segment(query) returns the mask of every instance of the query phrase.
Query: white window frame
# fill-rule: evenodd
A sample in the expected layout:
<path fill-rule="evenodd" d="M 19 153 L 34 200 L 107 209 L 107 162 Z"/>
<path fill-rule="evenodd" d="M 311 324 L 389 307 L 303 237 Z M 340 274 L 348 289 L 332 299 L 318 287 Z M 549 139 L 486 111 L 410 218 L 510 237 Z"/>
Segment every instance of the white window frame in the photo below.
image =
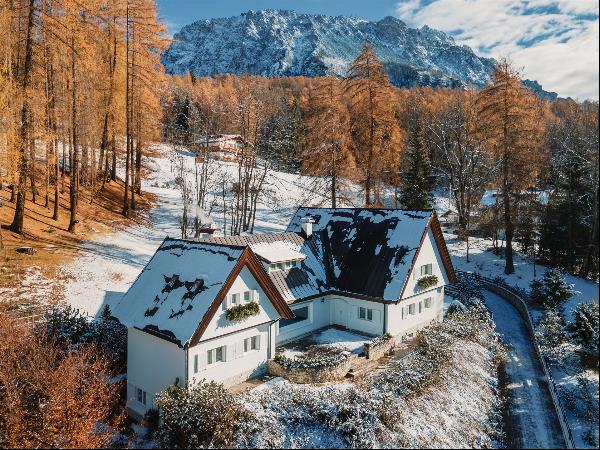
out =
<path fill-rule="evenodd" d="M 249 290 L 243 292 L 243 301 L 244 303 L 248 303 L 253 301 L 253 291 Z M 249 298 L 246 298 L 247 297 Z"/>
<path fill-rule="evenodd" d="M 424 306 L 427 310 L 428 309 L 432 307 L 433 299 L 430 297 L 428 297 L 424 299 Z"/>
<path fill-rule="evenodd" d="M 135 389 L 135 398 L 137 402 L 145 406 L 147 405 L 147 392 L 144 390 L 136 386 Z"/>
<path fill-rule="evenodd" d="M 199 356 L 200 355 L 196 354 L 194 356 L 193 366 L 194 370 L 194 374 L 198 373 L 199 371 Z"/>
<path fill-rule="evenodd" d="M 361 320 L 369 321 L 373 322 L 373 309 L 371 308 L 363 307 L 359 307 L 358 312 L 358 318 Z"/>
<path fill-rule="evenodd" d="M 244 353 L 254 352 L 255 351 L 259 351 L 260 349 L 260 335 L 256 335 L 244 339 L 243 350 Z"/>
<path fill-rule="evenodd" d="M 239 293 L 235 293 L 230 295 L 230 306 L 236 306 L 240 304 L 241 300 L 241 296 Z M 235 303 L 234 301 L 235 298 Z"/>
<path fill-rule="evenodd" d="M 215 348 L 214 348 L 207 351 L 207 366 L 213 366 L 217 364 L 223 363 L 227 361 L 227 346 L 220 346 Z M 217 350 L 221 350 L 221 359 L 217 359 Z"/>
<path fill-rule="evenodd" d="M 415 312 L 416 310 L 414 302 L 413 304 L 408 305 L 408 314 L 410 315 L 414 315 L 417 313 Z"/>
<path fill-rule="evenodd" d="M 421 265 L 420 272 L 422 277 L 425 276 L 433 275 L 433 265 L 434 264 L 431 263 L 427 264 Z"/>

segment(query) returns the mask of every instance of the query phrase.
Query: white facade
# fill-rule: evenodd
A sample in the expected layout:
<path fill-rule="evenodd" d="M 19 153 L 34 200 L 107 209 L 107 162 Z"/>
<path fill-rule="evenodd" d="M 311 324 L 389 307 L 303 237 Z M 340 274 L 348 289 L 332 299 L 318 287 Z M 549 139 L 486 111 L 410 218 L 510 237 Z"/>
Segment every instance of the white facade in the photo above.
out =
<path fill-rule="evenodd" d="M 128 328 L 127 393 L 127 406 L 129 410 L 134 412 L 134 415 L 143 416 L 148 409 L 156 407 L 154 400 L 155 395 L 176 382 L 182 387 L 185 383 L 185 351 L 175 344 L 134 328 Z"/>

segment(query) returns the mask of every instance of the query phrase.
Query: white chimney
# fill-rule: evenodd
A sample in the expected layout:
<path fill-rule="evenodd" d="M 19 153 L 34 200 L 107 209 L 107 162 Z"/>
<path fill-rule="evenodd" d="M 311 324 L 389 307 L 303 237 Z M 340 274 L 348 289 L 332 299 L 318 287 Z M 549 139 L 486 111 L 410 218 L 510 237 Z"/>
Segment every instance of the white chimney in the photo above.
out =
<path fill-rule="evenodd" d="M 305 217 L 300 220 L 301 224 L 301 227 L 302 231 L 307 239 L 311 237 L 313 232 L 312 228 L 314 221 L 311 217 Z"/>

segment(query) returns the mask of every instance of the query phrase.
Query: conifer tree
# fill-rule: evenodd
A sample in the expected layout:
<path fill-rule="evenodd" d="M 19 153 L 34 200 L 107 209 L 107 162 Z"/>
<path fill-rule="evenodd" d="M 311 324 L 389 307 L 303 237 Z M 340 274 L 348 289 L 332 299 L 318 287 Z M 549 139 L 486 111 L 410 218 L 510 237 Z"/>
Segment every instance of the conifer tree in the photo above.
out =
<path fill-rule="evenodd" d="M 411 133 L 408 148 L 406 154 L 407 165 L 402 175 L 402 183 L 403 189 L 400 198 L 400 202 L 403 208 L 414 210 L 432 209 L 433 199 L 432 191 L 435 181 L 432 175 L 432 171 L 423 131 L 421 125 L 417 124 Z"/>
<path fill-rule="evenodd" d="M 546 271 L 544 275 L 544 288 L 545 304 L 550 307 L 555 307 L 561 304 L 573 296 L 577 293 L 573 288 L 574 285 L 566 283 L 562 273 L 559 269 L 553 268 Z"/>
<path fill-rule="evenodd" d="M 349 97 L 350 105 L 350 127 L 352 134 L 353 150 L 364 191 L 364 203 L 367 207 L 381 202 L 377 194 L 377 185 L 385 172 L 396 166 L 394 159 L 399 156 L 399 148 L 400 134 L 393 108 L 392 91 L 385 69 L 379 60 L 373 49 L 369 44 L 365 44 L 364 48 L 351 65 L 346 82 L 346 91 Z"/>
<path fill-rule="evenodd" d="M 354 158 L 350 150 L 349 116 L 347 108 L 343 101 L 343 95 L 339 81 L 332 77 L 326 77 L 311 96 L 308 103 L 306 147 L 303 156 L 303 174 L 326 178 L 324 189 L 330 200 L 331 207 L 336 209 L 339 196 L 344 197 L 341 187 L 344 178 L 349 178 L 355 165 Z"/>
<path fill-rule="evenodd" d="M 544 160 L 543 146 L 544 124 L 539 100 L 522 83 L 517 72 L 507 60 L 503 60 L 495 67 L 492 77 L 492 83 L 480 92 L 477 99 L 478 131 L 481 140 L 500 167 L 496 174 L 495 184 L 498 186 L 502 203 L 505 241 L 505 274 L 514 273 L 513 250 L 513 240 L 515 232 L 515 214 L 518 204 L 514 198 L 523 190 L 533 187 L 539 172 L 540 163 Z"/>

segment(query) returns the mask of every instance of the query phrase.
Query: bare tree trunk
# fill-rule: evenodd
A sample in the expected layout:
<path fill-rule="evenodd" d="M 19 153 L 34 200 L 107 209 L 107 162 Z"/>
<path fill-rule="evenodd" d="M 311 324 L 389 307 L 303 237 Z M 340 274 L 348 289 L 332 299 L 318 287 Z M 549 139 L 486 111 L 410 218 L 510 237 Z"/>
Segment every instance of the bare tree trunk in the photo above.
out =
<path fill-rule="evenodd" d="M 76 70 L 76 57 L 74 47 L 74 38 L 71 36 L 71 77 L 72 81 L 71 92 L 71 114 L 72 144 L 72 155 L 73 153 L 72 170 L 70 176 L 70 219 L 68 229 L 69 232 L 74 232 L 76 227 L 77 221 L 78 192 L 79 186 L 79 156 L 77 137 L 77 93 Z"/>
<path fill-rule="evenodd" d="M 33 42 L 32 35 L 34 12 L 34 4 L 35 0 L 29 0 L 28 13 L 28 19 L 25 46 L 25 59 L 21 84 L 21 94 L 22 102 L 21 111 L 21 123 L 19 137 L 19 174 L 17 194 L 14 216 L 13 221 L 10 227 L 11 231 L 18 233 L 23 233 L 23 226 L 25 207 L 26 185 L 27 173 L 29 165 L 26 146 L 29 139 L 30 129 L 30 120 L 29 101 L 27 97 L 27 91 L 30 81 L 32 62 L 32 50 Z"/>

